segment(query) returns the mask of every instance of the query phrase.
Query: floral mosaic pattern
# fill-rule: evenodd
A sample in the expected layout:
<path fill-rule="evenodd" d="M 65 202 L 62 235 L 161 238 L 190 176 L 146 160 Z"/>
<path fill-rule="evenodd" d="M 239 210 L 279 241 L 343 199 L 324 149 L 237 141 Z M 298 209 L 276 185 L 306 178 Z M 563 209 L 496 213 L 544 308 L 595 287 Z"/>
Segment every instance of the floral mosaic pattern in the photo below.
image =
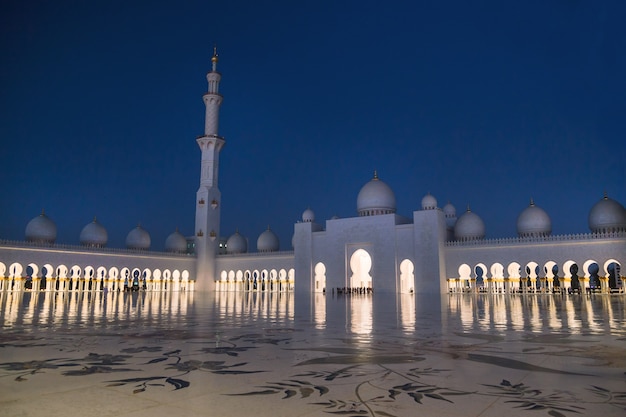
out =
<path fill-rule="evenodd" d="M 43 335 L 26 329 L 6 328 L 0 335 L 0 382 L 10 380 L 21 387 L 44 375 L 54 375 L 62 385 L 64 378 L 82 378 L 88 383 L 116 389 L 137 396 L 159 393 L 173 395 L 182 390 L 203 390 L 202 381 L 252 381 L 246 384 L 231 384 L 218 393 L 221 397 L 251 401 L 260 398 L 272 398 L 288 407 L 305 407 L 328 415 L 398 417 L 437 407 L 462 413 L 469 404 L 495 404 L 500 411 L 557 417 L 577 415 L 622 415 L 626 413 L 625 330 L 618 329 L 610 334 L 598 333 L 479 332 L 468 329 L 433 335 L 430 329 L 410 337 L 390 330 L 373 335 L 346 337 L 333 332 L 319 332 L 311 328 L 294 328 L 289 321 L 278 323 L 254 323 L 247 326 L 228 327 L 216 322 L 204 323 L 197 318 L 187 323 L 185 330 L 169 327 L 168 322 L 157 322 L 141 328 L 118 322 L 114 326 L 97 330 L 92 327 L 53 329 Z M 23 360 L 5 360 L 13 356 L 27 357 L 47 351 L 49 357 Z"/>

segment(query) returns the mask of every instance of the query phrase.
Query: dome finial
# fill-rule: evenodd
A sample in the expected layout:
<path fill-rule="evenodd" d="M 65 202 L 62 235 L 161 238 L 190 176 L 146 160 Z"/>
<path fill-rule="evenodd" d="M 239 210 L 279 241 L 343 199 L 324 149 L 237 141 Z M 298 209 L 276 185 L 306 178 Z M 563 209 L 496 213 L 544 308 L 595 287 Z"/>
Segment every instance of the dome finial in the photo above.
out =
<path fill-rule="evenodd" d="M 470 204 L 468 202 L 467 207 L 467 212 L 471 212 Z"/>
<path fill-rule="evenodd" d="M 530 206 L 535 206 L 534 200 L 533 197 L 530 197 Z"/>
<path fill-rule="evenodd" d="M 216 71 L 216 68 L 218 60 L 217 46 L 215 44 L 213 50 L 213 55 L 211 59 L 212 65 L 212 71 Z"/>
<path fill-rule="evenodd" d="M 604 200 L 608 200 L 608 194 L 606 190 L 604 192 Z"/>
<path fill-rule="evenodd" d="M 374 170 L 373 177 L 374 180 L 378 180 L 377 170 Z"/>

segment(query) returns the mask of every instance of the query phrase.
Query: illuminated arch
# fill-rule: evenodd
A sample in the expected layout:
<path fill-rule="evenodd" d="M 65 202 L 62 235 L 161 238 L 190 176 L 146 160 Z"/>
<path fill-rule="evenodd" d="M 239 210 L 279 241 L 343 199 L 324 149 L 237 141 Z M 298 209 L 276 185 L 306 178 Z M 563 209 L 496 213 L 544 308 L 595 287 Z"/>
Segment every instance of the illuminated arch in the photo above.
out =
<path fill-rule="evenodd" d="M 472 270 L 470 266 L 466 264 L 461 264 L 458 269 L 459 279 L 464 280 L 469 280 L 471 277 L 471 272 Z"/>
<path fill-rule="evenodd" d="M 349 286 L 353 288 L 372 288 L 372 277 L 370 273 L 372 265 L 372 261 L 371 257 L 367 251 L 363 249 L 357 249 L 352 255 L 350 259 L 350 266 L 352 273 Z"/>
<path fill-rule="evenodd" d="M 324 292 L 326 287 L 326 267 L 322 262 L 318 262 L 314 268 L 315 277 L 314 278 L 314 292 Z"/>
<path fill-rule="evenodd" d="M 412 261 L 408 259 L 404 259 L 400 264 L 400 293 L 413 293 L 414 289 L 414 265 Z"/>

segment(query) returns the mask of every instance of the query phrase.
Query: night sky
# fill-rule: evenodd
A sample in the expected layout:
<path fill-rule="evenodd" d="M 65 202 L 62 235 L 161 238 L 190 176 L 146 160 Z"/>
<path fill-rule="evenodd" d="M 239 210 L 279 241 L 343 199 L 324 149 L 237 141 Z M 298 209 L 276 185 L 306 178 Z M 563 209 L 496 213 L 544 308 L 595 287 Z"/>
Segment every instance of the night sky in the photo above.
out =
<path fill-rule="evenodd" d="M 220 188 L 222 192 L 222 236 L 229 236 L 238 228 L 255 251 L 257 236 L 269 226 L 279 235 L 282 250 L 290 250 L 293 225 L 308 206 L 315 211 L 317 220 L 356 216 L 356 197 L 361 187 L 372 178 L 374 169 L 395 192 L 399 214 L 411 217 L 426 193 L 434 194 L 442 208 L 449 200 L 461 215 L 468 205 L 485 221 L 488 238 L 516 236 L 516 218 L 532 199 L 552 217 L 553 234 L 586 233 L 588 211 L 604 194 L 626 204 L 626 2 L 560 0 L 387 2 L 359 1 L 4 1 L 0 3 L 0 199 L 0 239 L 24 240 L 25 225 L 43 209 L 58 226 L 57 243 L 78 244 L 81 229 L 95 217 L 109 230 L 109 247 L 123 247 L 127 233 L 139 223 L 152 235 L 152 249 L 162 250 L 167 236 L 177 228 L 186 235 L 194 234 L 195 193 L 199 185 L 200 151 L 194 139 L 203 133 L 205 108 L 202 99 L 214 43 L 218 48 L 223 100 L 219 133 L 227 140 L 220 159 Z"/>

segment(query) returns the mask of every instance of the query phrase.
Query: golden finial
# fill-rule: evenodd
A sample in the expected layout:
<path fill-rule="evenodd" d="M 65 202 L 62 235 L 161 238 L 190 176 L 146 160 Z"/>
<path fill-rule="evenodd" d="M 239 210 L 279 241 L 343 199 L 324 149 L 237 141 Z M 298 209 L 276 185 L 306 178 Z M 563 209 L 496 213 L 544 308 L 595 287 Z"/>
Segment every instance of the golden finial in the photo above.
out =
<path fill-rule="evenodd" d="M 218 57 L 217 48 L 215 44 L 213 50 L 213 55 L 211 59 L 211 60 L 213 63 L 217 63 L 218 61 Z"/>

